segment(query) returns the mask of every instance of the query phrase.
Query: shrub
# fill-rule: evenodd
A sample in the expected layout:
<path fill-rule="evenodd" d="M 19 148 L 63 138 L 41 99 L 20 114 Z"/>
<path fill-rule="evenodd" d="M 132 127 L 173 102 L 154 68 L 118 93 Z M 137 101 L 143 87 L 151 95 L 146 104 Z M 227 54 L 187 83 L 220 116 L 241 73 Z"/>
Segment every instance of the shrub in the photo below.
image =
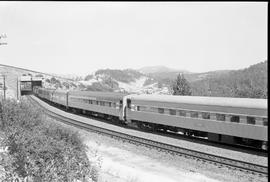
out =
<path fill-rule="evenodd" d="M 2 166 L 5 168 L 5 180 L 9 180 L 15 175 L 22 179 L 31 177 L 35 181 L 72 181 L 79 180 L 84 181 L 90 178 L 96 182 L 98 170 L 93 168 L 93 166 L 88 159 L 86 152 L 86 147 L 82 142 L 78 134 L 69 129 L 51 122 L 46 121 L 45 117 L 43 117 L 40 110 L 34 109 L 25 101 L 18 103 L 14 101 L 8 100 L 3 103 L 2 104 L 0 112 L 1 124 L 0 122 L 1 132 L 4 132 L 3 147 L 7 147 L 7 159 Z"/>

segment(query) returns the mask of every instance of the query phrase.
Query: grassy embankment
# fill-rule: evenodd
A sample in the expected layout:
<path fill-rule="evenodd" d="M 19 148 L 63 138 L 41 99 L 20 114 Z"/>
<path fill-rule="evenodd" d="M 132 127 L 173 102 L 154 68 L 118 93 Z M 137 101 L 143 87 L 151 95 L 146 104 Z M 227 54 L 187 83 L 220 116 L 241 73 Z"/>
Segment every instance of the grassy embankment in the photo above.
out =
<path fill-rule="evenodd" d="M 98 169 L 89 160 L 86 153 L 86 147 L 77 133 L 69 129 L 51 122 L 47 121 L 41 111 L 36 108 L 33 108 L 25 99 L 18 103 L 14 100 L 7 100 L 4 102 L 0 102 L 0 137 L 1 141 L 0 145 L 3 149 L 0 154 L 1 164 L 0 181 L 11 181 L 16 178 L 21 181 L 27 179 L 31 181 L 77 181 L 97 181 L 98 177 Z"/>

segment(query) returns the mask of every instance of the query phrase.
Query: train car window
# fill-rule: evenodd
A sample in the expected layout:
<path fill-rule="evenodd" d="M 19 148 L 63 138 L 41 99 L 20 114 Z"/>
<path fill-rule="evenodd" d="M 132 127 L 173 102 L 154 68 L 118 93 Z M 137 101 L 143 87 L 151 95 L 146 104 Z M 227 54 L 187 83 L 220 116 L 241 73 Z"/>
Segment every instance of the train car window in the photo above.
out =
<path fill-rule="evenodd" d="M 163 114 L 164 114 L 164 108 L 158 108 L 158 113 Z"/>
<path fill-rule="evenodd" d="M 112 103 L 110 102 L 108 102 L 108 106 L 111 107 L 112 107 Z"/>
<path fill-rule="evenodd" d="M 135 111 L 136 107 L 135 109 L 135 105 L 131 104 L 131 110 L 134 111 Z"/>
<path fill-rule="evenodd" d="M 172 109 L 169 109 L 170 116 L 171 115 L 176 115 L 176 110 Z"/>
<path fill-rule="evenodd" d="M 146 106 L 140 106 L 139 110 L 140 108 L 140 111 L 149 111 Z"/>
<path fill-rule="evenodd" d="M 89 104 L 93 104 L 92 100 L 89 100 Z"/>
<path fill-rule="evenodd" d="M 192 111 L 190 111 L 190 117 L 194 118 L 198 118 L 198 112 Z"/>
<path fill-rule="evenodd" d="M 232 116 L 230 120 L 232 121 L 230 122 L 234 122 L 239 123 L 240 119 L 239 121 L 239 116 Z"/>
<path fill-rule="evenodd" d="M 123 106 L 123 102 L 124 101 L 120 100 L 119 108 L 122 108 Z"/>
<path fill-rule="evenodd" d="M 157 113 L 158 111 L 158 109 L 154 107 L 150 107 L 149 110 L 149 112 L 152 112 Z"/>
<path fill-rule="evenodd" d="M 263 118 L 263 124 L 264 126 L 268 126 L 268 118 Z"/>
<path fill-rule="evenodd" d="M 252 117 L 247 116 L 247 124 L 251 124 L 255 125 L 256 121 L 255 123 L 255 119 L 256 118 Z"/>
<path fill-rule="evenodd" d="M 186 117 L 186 111 L 182 110 L 179 110 L 179 115 L 182 116 Z"/>
<path fill-rule="evenodd" d="M 202 118 L 205 119 L 210 119 L 210 113 L 208 112 L 202 112 Z"/>
<path fill-rule="evenodd" d="M 140 111 L 140 106 L 137 106 L 137 111 Z"/>
<path fill-rule="evenodd" d="M 225 114 L 216 114 L 216 119 L 219 121 L 225 121 L 226 117 Z"/>
<path fill-rule="evenodd" d="M 130 110 L 131 108 L 131 99 L 127 99 L 127 106 Z"/>

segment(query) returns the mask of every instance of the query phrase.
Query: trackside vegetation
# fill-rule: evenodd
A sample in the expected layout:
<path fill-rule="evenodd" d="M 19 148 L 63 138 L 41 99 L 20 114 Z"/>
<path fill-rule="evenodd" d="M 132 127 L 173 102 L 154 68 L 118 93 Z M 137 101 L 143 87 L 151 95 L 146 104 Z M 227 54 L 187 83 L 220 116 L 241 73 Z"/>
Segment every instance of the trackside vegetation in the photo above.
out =
<path fill-rule="evenodd" d="M 98 169 L 89 160 L 86 152 L 87 148 L 83 143 L 78 133 L 55 123 L 49 122 L 39 109 L 33 107 L 25 100 L 23 100 L 19 103 L 13 100 L 7 100 L 4 102 L 0 102 L 0 120 L 1 146 L 5 152 L 2 152 L 0 157 L 1 161 L 0 165 L 4 172 L 1 177 L 0 181 L 14 181 L 15 178 L 19 181 L 50 182 L 68 182 L 79 181 L 83 182 L 90 181 L 97 181 L 98 177 Z"/>

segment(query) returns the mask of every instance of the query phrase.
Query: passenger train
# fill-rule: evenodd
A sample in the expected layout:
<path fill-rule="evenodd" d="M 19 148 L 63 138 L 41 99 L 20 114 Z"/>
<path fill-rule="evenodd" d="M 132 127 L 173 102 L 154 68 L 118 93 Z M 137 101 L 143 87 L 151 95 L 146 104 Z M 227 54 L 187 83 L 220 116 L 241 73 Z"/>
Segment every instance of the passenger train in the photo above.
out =
<path fill-rule="evenodd" d="M 236 145 L 243 145 L 268 150 L 268 126 L 267 99 L 236 98 L 218 97 L 185 96 L 165 95 L 128 94 L 118 93 L 99 92 L 85 91 L 67 91 L 37 87 L 34 90 L 35 95 L 41 98 L 64 108 L 89 115 L 93 115 L 108 119 L 112 121 L 116 121 L 122 124 L 134 126 L 141 129 L 168 131 L 196 137 L 203 137 L 211 141 Z"/>

